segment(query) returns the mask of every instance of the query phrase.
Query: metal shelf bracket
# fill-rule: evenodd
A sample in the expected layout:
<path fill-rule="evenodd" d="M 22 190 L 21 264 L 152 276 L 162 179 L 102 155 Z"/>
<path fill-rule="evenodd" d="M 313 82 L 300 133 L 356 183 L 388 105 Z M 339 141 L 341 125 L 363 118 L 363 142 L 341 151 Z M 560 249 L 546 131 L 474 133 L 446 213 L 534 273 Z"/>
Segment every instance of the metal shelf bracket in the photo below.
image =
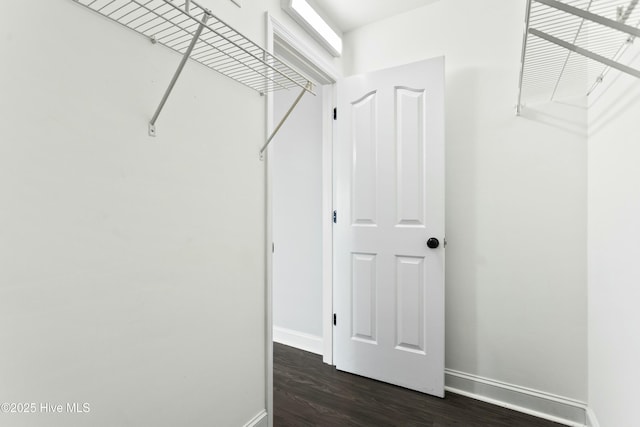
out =
<path fill-rule="evenodd" d="M 313 94 L 312 89 L 312 84 L 309 80 L 306 87 L 302 89 L 298 96 L 283 117 L 279 123 L 268 138 L 266 142 L 262 147 L 259 152 L 260 160 L 264 160 L 264 153 L 267 148 L 280 129 L 302 98 L 307 91 Z"/>
<path fill-rule="evenodd" d="M 205 13 L 202 18 L 202 20 L 195 33 L 187 49 L 183 55 L 181 62 L 180 62 L 176 71 L 152 118 L 149 123 L 149 135 L 155 138 L 156 134 L 155 124 L 164 106 L 184 68 L 184 67 L 201 35 L 204 28 L 209 18 L 210 13 Z"/>

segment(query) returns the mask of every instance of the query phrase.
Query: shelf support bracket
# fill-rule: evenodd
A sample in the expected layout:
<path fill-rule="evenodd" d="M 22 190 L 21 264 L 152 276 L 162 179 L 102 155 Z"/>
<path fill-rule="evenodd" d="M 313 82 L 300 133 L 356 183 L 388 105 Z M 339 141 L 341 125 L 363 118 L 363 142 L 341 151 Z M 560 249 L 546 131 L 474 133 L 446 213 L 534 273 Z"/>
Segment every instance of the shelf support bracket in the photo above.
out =
<path fill-rule="evenodd" d="M 531 4 L 532 0 L 527 0 L 526 7 L 525 23 L 525 27 L 523 33 L 523 44 L 521 54 L 521 63 L 519 77 L 519 86 L 517 102 L 516 109 L 516 115 L 519 116 L 521 115 L 522 105 L 522 93 L 524 73 L 526 53 L 527 49 L 528 37 L 530 21 L 531 9 Z"/>
<path fill-rule="evenodd" d="M 154 114 L 149 123 L 149 135 L 155 137 L 156 133 L 155 124 L 165 104 L 182 72 L 184 67 L 190 56 L 206 25 L 206 23 L 209 17 L 209 14 L 205 13 L 187 49 L 184 53 L 181 61 L 179 65 Z"/>
<path fill-rule="evenodd" d="M 299 102 L 305 93 L 306 92 L 311 90 L 312 82 L 308 81 L 305 87 L 301 91 L 299 95 L 276 127 L 269 137 L 266 142 L 263 146 L 260 151 L 260 159 L 263 160 L 264 152 L 280 129 L 288 118 Z"/>

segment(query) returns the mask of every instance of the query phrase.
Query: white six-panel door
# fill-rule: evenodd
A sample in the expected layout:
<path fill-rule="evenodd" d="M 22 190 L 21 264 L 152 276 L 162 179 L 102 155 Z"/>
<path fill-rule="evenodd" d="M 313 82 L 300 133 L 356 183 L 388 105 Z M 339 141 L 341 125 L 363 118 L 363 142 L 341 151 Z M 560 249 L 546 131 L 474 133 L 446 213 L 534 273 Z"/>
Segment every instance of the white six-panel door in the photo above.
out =
<path fill-rule="evenodd" d="M 335 148 L 337 222 L 334 226 L 335 256 L 334 301 L 337 322 L 334 333 L 334 361 L 338 369 L 380 380 L 438 396 L 444 396 L 444 58 L 437 58 L 396 68 L 350 77 L 338 83 L 338 135 Z M 431 249 L 426 243 L 429 238 L 439 239 L 439 247 Z"/>

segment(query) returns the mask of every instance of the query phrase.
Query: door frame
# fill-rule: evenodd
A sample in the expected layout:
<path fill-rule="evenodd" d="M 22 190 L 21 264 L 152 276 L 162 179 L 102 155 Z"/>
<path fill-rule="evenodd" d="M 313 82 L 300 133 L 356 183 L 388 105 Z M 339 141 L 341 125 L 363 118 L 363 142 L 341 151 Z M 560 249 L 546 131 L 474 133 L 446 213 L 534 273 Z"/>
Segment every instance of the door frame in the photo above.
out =
<path fill-rule="evenodd" d="M 267 12 L 266 17 L 266 50 L 273 55 L 275 49 L 276 39 L 289 50 L 295 53 L 303 65 L 311 69 L 325 84 L 317 89 L 323 90 L 323 114 L 322 159 L 322 208 L 323 214 L 322 237 L 322 277 L 323 299 L 322 303 L 323 347 L 323 362 L 333 365 L 333 226 L 331 220 L 334 203 L 333 144 L 335 133 L 331 112 L 336 105 L 337 88 L 336 83 L 341 76 L 334 66 L 323 58 L 320 48 L 303 41 L 280 21 Z M 266 319 L 265 337 L 266 375 L 266 406 L 269 426 L 273 426 L 273 246 L 272 196 L 273 192 L 273 166 L 269 160 L 269 149 L 265 156 L 266 191 L 265 208 L 265 217 L 266 305 L 265 309 Z M 274 98 L 270 92 L 265 95 L 266 109 L 266 135 L 270 135 L 274 126 Z"/>

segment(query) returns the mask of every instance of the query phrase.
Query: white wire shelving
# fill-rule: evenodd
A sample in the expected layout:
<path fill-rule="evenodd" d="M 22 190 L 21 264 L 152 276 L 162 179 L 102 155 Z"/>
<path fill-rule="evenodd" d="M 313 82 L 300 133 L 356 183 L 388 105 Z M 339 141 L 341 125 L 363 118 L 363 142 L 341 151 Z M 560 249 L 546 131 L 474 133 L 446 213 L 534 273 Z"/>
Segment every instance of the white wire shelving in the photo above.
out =
<path fill-rule="evenodd" d="M 149 134 L 155 137 L 155 123 L 187 61 L 191 59 L 262 94 L 279 90 L 300 89 L 299 100 L 305 92 L 313 93 L 313 85 L 310 80 L 265 50 L 217 17 L 212 12 L 193 0 L 72 0 L 77 3 L 105 17 L 146 37 L 153 43 L 159 43 L 182 55 L 182 60 L 149 125 Z"/>
<path fill-rule="evenodd" d="M 604 79 L 612 68 L 640 78 L 640 70 L 628 66 L 620 61 L 625 51 L 640 34 L 640 5 L 638 0 L 527 0 L 517 107 L 517 115 L 528 101 L 535 102 L 548 101 L 590 94 Z"/>

